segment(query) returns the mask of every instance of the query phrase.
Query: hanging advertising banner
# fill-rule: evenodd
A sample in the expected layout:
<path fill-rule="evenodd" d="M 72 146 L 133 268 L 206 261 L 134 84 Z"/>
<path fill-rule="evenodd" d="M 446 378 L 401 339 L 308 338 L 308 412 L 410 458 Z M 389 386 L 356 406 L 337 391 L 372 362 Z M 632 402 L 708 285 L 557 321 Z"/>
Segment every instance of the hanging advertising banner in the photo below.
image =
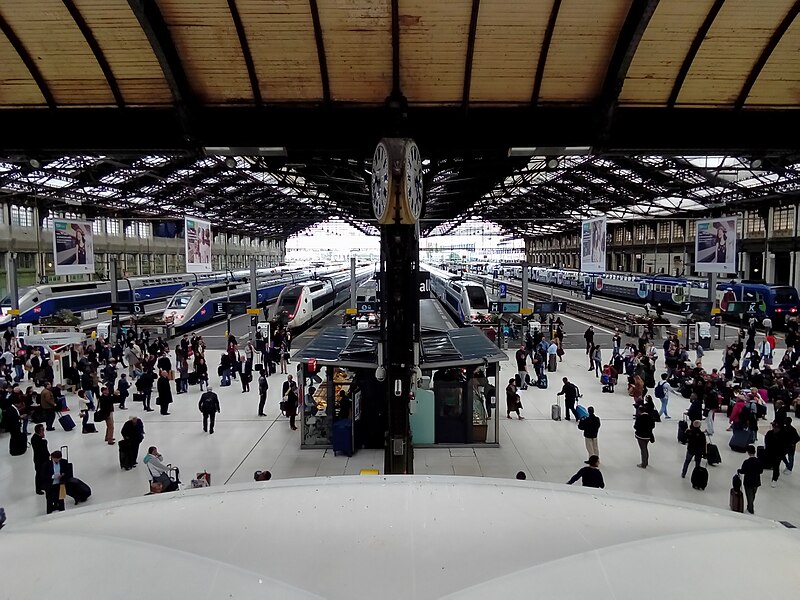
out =
<path fill-rule="evenodd" d="M 581 253 L 581 270 L 585 272 L 605 272 L 606 268 L 606 218 L 602 217 L 595 219 L 587 220 L 582 222 Z"/>
<path fill-rule="evenodd" d="M 210 222 L 194 218 L 185 217 L 185 243 L 186 271 L 190 273 L 207 272 L 212 272 L 211 257 L 211 226 Z"/>
<path fill-rule="evenodd" d="M 737 217 L 721 217 L 696 221 L 695 253 L 695 271 L 706 273 L 736 273 L 736 251 Z"/>
<path fill-rule="evenodd" d="M 53 218 L 53 245 L 54 267 L 56 275 L 80 275 L 95 272 L 95 264 L 93 246 L 93 237 L 92 222 Z"/>

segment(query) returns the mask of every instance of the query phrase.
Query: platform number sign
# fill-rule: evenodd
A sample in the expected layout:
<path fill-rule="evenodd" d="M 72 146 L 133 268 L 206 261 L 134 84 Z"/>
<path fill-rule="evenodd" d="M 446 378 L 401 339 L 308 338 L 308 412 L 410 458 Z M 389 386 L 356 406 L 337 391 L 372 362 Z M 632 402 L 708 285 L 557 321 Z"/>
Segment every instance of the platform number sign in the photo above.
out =
<path fill-rule="evenodd" d="M 507 296 L 507 284 L 503 283 L 499 283 L 499 297 L 504 300 Z"/>

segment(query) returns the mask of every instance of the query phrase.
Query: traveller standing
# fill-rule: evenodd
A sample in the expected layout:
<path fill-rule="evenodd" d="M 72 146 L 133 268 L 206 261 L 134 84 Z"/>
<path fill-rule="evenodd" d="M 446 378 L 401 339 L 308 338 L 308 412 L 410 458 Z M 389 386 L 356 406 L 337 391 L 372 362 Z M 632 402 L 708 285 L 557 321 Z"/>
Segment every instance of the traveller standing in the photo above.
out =
<path fill-rule="evenodd" d="M 295 422 L 297 412 L 298 400 L 298 388 L 296 383 L 292 382 L 286 394 L 286 413 L 290 421 L 290 426 L 293 431 L 297 429 Z"/>
<path fill-rule="evenodd" d="M 119 400 L 120 398 L 119 408 L 122 410 L 127 410 L 125 406 L 125 402 L 129 394 L 130 384 L 125 373 L 120 374 L 120 379 L 117 384 L 117 388 L 119 393 Z"/>
<path fill-rule="evenodd" d="M 586 462 L 587 466 L 580 469 L 566 484 L 571 485 L 579 479 L 581 479 L 583 487 L 603 488 L 605 487 L 603 477 L 601 472 L 599 469 L 599 456 L 593 454 Z"/>
<path fill-rule="evenodd" d="M 56 430 L 53 426 L 56 414 L 56 403 L 51 384 L 47 382 L 40 394 L 40 403 L 45 416 L 47 432 Z"/>
<path fill-rule="evenodd" d="M 702 459 L 706 453 L 706 437 L 701 428 L 701 420 L 694 420 L 686 433 L 686 454 L 681 474 L 681 478 L 685 478 L 689 465 L 693 459 L 696 467 L 700 467 Z"/>
<path fill-rule="evenodd" d="M 141 376 L 137 379 L 136 386 L 143 397 L 143 410 L 149 412 L 155 410 L 151 408 L 151 400 L 155 375 L 151 368 L 146 368 Z"/>
<path fill-rule="evenodd" d="M 752 444 L 747 446 L 747 451 L 748 457 L 742 464 L 737 472 L 743 476 L 743 484 L 745 495 L 747 502 L 747 512 L 754 515 L 754 502 L 757 491 L 761 484 L 761 476 L 763 469 L 761 462 L 756 456 L 756 449 Z"/>
<path fill-rule="evenodd" d="M 565 396 L 565 420 L 570 420 L 570 411 L 575 417 L 576 421 L 579 419 L 575 410 L 575 404 L 580 396 L 580 392 L 577 386 L 569 381 L 567 377 L 562 378 L 563 385 L 561 391 L 557 393 L 557 396 Z"/>
<path fill-rule="evenodd" d="M 114 437 L 114 422 L 115 398 L 111 395 L 110 390 L 104 386 L 98 399 L 98 404 L 97 409 L 101 414 L 106 425 L 106 431 L 104 441 L 109 445 L 113 445 L 116 443 Z"/>
<path fill-rule="evenodd" d="M 240 372 L 241 376 L 242 394 L 250 391 L 249 385 L 252 380 L 252 362 L 248 362 L 243 355 L 240 359 Z"/>
<path fill-rule="evenodd" d="M 212 388 L 209 384 L 207 391 L 202 394 L 198 404 L 198 408 L 203 416 L 203 428 L 204 432 L 214 433 L 215 419 L 217 413 L 221 412 L 218 396 L 214 393 Z M 210 430 L 209 427 L 209 420 L 210 422 Z"/>
<path fill-rule="evenodd" d="M 266 416 L 264 410 L 267 398 L 267 394 L 269 386 L 267 378 L 263 370 L 258 373 L 260 373 L 258 383 L 259 395 L 258 416 Z"/>
<path fill-rule="evenodd" d="M 636 466 L 645 470 L 649 463 L 649 450 L 648 445 L 654 440 L 653 431 L 655 427 L 655 422 L 652 416 L 647 410 L 644 405 L 637 406 L 637 414 L 634 423 L 634 427 L 635 437 L 640 448 L 641 462 Z"/>
<path fill-rule="evenodd" d="M 523 390 L 527 389 L 528 376 L 526 366 L 527 358 L 527 354 L 524 343 L 515 354 L 515 358 L 517 367 L 519 382 L 519 389 Z"/>
<path fill-rule="evenodd" d="M 61 451 L 54 451 L 50 456 L 51 460 L 47 463 L 46 468 L 47 489 L 46 490 L 46 506 L 47 514 L 57 511 L 65 511 L 64 500 L 61 496 L 61 485 L 73 478 L 73 469 L 71 463 L 64 459 Z"/>
<path fill-rule="evenodd" d="M 160 407 L 160 411 L 161 415 L 169 415 L 169 406 L 172 402 L 172 391 L 169 384 L 168 371 L 161 369 L 157 383 L 157 403 Z"/>
<path fill-rule="evenodd" d="M 33 460 L 35 471 L 35 490 L 37 495 L 44 495 L 48 487 L 49 483 L 47 476 L 47 465 L 50 459 L 50 455 L 48 447 L 48 443 L 45 437 L 45 429 L 43 424 L 36 424 L 34 428 L 34 433 L 31 437 L 30 441 L 33 454 Z"/>
<path fill-rule="evenodd" d="M 136 416 L 131 416 L 121 429 L 121 435 L 125 443 L 125 447 L 126 460 L 123 468 L 129 470 L 137 465 L 138 453 L 139 447 L 145 436 L 144 426 L 142 421 Z"/>
<path fill-rule="evenodd" d="M 594 455 L 599 456 L 599 450 L 597 438 L 601 424 L 600 419 L 596 416 L 594 407 L 591 406 L 587 408 L 589 416 L 578 421 L 578 428 L 583 431 L 584 438 L 587 451 L 590 458 Z"/>
<path fill-rule="evenodd" d="M 600 374 L 602 370 L 602 354 L 600 345 L 595 345 L 593 348 L 591 357 L 593 366 L 595 371 L 595 376 L 599 378 Z"/>

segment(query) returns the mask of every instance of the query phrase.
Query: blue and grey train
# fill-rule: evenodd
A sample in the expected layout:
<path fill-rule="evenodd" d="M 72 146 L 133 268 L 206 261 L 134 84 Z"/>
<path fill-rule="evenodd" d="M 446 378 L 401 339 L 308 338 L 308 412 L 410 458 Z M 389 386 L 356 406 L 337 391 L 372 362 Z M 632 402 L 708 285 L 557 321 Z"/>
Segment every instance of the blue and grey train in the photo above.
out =
<path fill-rule="evenodd" d="M 419 266 L 430 273 L 430 289 L 456 320 L 459 325 L 469 325 L 487 320 L 489 312 L 489 304 L 488 297 L 485 287 L 479 283 L 462 279 L 458 276 L 428 265 Z"/>
<path fill-rule="evenodd" d="M 77 312 L 95 309 L 108 309 L 111 304 L 111 282 L 107 280 L 58 284 L 43 284 L 22 288 L 19 293 L 19 323 L 36 323 L 41 319 L 55 315 L 58 311 L 66 309 Z M 233 275 L 224 271 L 204 274 L 191 274 L 187 273 L 133 277 L 118 280 L 118 302 L 148 301 L 168 298 L 189 283 L 199 283 L 219 281 Z M 0 300 L 0 326 L 8 325 L 12 320 L 10 295 Z"/>
<path fill-rule="evenodd" d="M 538 267 L 529 267 L 529 280 L 561 287 L 583 290 L 589 287 L 596 293 L 611 297 L 651 304 L 661 303 L 664 307 L 675 308 L 684 301 L 704 301 L 708 299 L 708 282 L 703 279 L 688 277 L 676 277 L 662 274 L 644 275 L 611 272 L 601 273 L 586 273 L 572 270 Z M 768 317 L 777 325 L 784 322 L 788 318 L 797 315 L 800 310 L 800 302 L 797 289 L 791 286 L 736 280 L 718 282 L 716 293 L 716 305 L 724 311 L 729 301 L 763 302 L 763 308 L 755 316 L 760 319 Z"/>
<path fill-rule="evenodd" d="M 205 284 L 188 285 L 175 293 L 169 301 L 163 315 L 165 323 L 174 326 L 177 331 L 187 330 L 208 322 L 222 314 L 217 307 L 224 302 L 244 302 L 249 303 L 251 287 L 249 283 L 240 281 L 228 282 L 217 282 Z M 312 278 L 312 272 L 305 270 L 285 270 L 264 276 L 257 276 L 257 304 L 263 306 L 277 298 L 282 290 L 286 287 Z"/>

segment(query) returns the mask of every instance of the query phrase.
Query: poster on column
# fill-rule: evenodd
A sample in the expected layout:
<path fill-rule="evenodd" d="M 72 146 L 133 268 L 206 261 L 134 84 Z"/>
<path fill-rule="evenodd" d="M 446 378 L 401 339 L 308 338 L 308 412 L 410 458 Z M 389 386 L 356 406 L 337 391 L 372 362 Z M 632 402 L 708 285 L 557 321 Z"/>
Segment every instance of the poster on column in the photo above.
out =
<path fill-rule="evenodd" d="M 605 272 L 606 268 L 606 217 L 599 218 L 582 221 L 581 236 L 581 270 L 585 272 Z"/>
<path fill-rule="evenodd" d="M 53 218 L 53 244 L 54 266 L 56 275 L 81 275 L 95 272 L 95 264 L 93 246 L 93 237 L 92 222 Z"/>
<path fill-rule="evenodd" d="M 695 253 L 695 271 L 705 273 L 736 273 L 736 251 L 737 217 L 721 217 L 712 219 L 698 220 L 696 224 Z"/>
<path fill-rule="evenodd" d="M 188 273 L 208 272 L 212 272 L 211 257 L 211 226 L 210 222 L 194 218 L 185 217 L 185 241 L 186 269 Z"/>

